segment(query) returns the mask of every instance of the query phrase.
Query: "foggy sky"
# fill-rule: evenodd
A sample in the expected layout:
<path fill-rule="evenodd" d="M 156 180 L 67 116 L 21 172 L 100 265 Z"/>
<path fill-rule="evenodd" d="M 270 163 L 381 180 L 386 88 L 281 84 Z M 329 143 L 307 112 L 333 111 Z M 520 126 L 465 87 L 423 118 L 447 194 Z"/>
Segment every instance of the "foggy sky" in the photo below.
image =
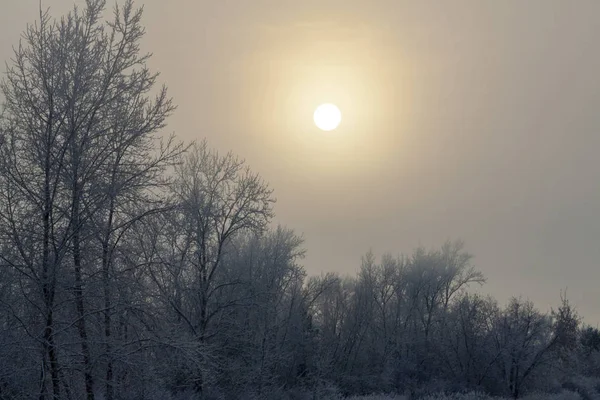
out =
<path fill-rule="evenodd" d="M 524 295 L 544 311 L 559 304 L 560 289 L 568 288 L 568 296 L 591 325 L 600 322 L 600 158 L 597 153 L 600 147 L 600 1 L 520 1 L 278 0 L 183 1 L 145 0 L 145 8 L 145 50 L 155 53 L 149 67 L 159 71 L 179 107 L 167 127 L 186 140 L 207 138 L 212 147 L 240 155 L 275 188 L 277 221 L 304 234 L 308 252 L 304 264 L 311 275 L 329 271 L 356 273 L 364 252 L 410 252 L 415 246 L 438 247 L 447 239 L 463 238 L 476 266 L 489 279 L 483 290 L 503 303 L 512 295 Z M 36 20 L 38 1 L 2 0 L 0 10 L 0 61 L 8 60 L 26 23 Z M 312 124 L 312 110 L 322 102 L 336 102 L 343 114 L 342 125 L 333 134 L 319 132 Z M 73 0 L 43 0 L 56 17 L 69 10 Z"/>

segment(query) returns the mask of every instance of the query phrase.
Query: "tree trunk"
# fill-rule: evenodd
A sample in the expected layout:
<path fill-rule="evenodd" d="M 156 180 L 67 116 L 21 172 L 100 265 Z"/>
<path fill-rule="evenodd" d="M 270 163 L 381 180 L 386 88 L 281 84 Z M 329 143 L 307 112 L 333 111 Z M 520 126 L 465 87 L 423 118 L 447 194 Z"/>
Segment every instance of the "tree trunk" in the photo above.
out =
<path fill-rule="evenodd" d="M 50 155 L 48 151 L 45 158 L 44 197 L 43 228 L 42 269 L 42 288 L 46 311 L 44 332 L 43 336 L 44 340 L 44 352 L 47 354 L 50 367 L 51 378 L 54 398 L 60 399 L 60 382 L 59 367 L 56 347 L 54 339 L 54 324 L 53 311 L 56 282 L 56 265 L 50 272 L 50 244 L 51 226 L 50 228 L 52 203 L 51 199 L 50 178 Z M 40 398 L 45 398 L 45 384 L 41 384 L 41 389 Z"/>
<path fill-rule="evenodd" d="M 44 353 L 47 354 L 50 366 L 50 371 L 52 384 L 53 394 L 52 398 L 56 399 L 60 399 L 60 381 L 59 366 L 55 342 L 54 343 L 53 320 L 53 314 L 52 309 L 49 309 L 46 316 L 46 321 L 43 338 L 44 338 Z M 46 399 L 46 393 L 45 384 L 41 384 L 41 388 L 40 399 Z M 44 379 L 43 374 L 41 379 Z"/>
<path fill-rule="evenodd" d="M 113 400 L 114 396 L 113 362 L 111 338 L 112 324 L 111 317 L 110 278 L 110 264 L 111 259 L 110 250 L 110 234 L 112 229 L 112 225 L 114 208 L 114 199 L 111 197 L 109 212 L 105 234 L 102 245 L 102 264 L 103 284 L 104 306 L 104 318 L 105 350 L 107 359 L 106 374 L 106 385 L 105 389 L 106 393 L 106 400 Z"/>
<path fill-rule="evenodd" d="M 85 308 L 83 294 L 83 288 L 81 266 L 81 241 L 80 232 L 81 228 L 80 207 L 80 195 L 79 180 L 77 164 L 78 160 L 75 157 L 74 162 L 72 181 L 73 182 L 72 197 L 72 214 L 71 219 L 73 234 L 72 238 L 73 248 L 73 258 L 75 278 L 75 285 L 74 289 L 76 306 L 78 315 L 77 325 L 78 331 L 81 341 L 81 347 L 83 359 L 86 396 L 88 400 L 94 400 L 93 383 L 93 377 L 91 373 L 91 361 L 86 324 Z M 75 148 L 72 152 L 76 153 Z"/>
<path fill-rule="evenodd" d="M 207 289 L 206 274 L 201 274 L 201 291 L 200 318 L 200 322 L 199 341 L 201 345 L 205 342 L 206 338 L 207 316 Z M 204 391 L 204 378 L 202 369 L 200 369 L 195 385 L 195 390 L 201 397 Z"/>

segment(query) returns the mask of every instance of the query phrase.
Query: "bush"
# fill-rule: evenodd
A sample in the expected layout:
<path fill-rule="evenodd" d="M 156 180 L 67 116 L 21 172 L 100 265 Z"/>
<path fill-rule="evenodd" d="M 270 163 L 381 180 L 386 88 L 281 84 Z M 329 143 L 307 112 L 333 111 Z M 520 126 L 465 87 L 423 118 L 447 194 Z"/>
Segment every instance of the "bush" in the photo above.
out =
<path fill-rule="evenodd" d="M 522 398 L 522 400 L 582 400 L 582 397 L 577 393 L 572 391 L 564 390 L 562 392 L 554 394 L 543 393 L 535 394 L 528 395 Z"/>
<path fill-rule="evenodd" d="M 446 395 L 442 394 L 434 395 L 430 395 L 422 398 L 422 400 L 493 400 L 494 398 L 486 394 L 479 392 L 471 392 L 467 393 L 458 393 Z"/>
<path fill-rule="evenodd" d="M 361 396 L 355 396 L 349 397 L 345 400 L 408 400 L 405 396 L 393 395 L 375 394 L 371 394 L 373 395 Z"/>
<path fill-rule="evenodd" d="M 600 379 L 589 377 L 577 376 L 571 378 L 563 384 L 563 388 L 569 391 L 574 392 L 579 395 L 582 400 L 600 400 L 600 395 L 598 391 L 600 384 Z"/>

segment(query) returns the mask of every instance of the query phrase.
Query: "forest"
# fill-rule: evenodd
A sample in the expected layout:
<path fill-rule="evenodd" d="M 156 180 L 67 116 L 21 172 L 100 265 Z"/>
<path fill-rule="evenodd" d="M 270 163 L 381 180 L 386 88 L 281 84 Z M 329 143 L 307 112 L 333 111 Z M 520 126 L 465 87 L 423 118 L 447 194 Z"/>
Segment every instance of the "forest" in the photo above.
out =
<path fill-rule="evenodd" d="M 547 314 L 520 296 L 503 305 L 483 294 L 485 279 L 461 241 L 450 241 L 432 249 L 421 247 L 406 255 L 368 253 L 349 269 L 359 271 L 354 276 L 331 273 L 310 277 L 301 264 L 305 250 L 301 234 L 276 224 L 274 190 L 233 153 L 218 153 L 205 140 L 187 144 L 165 133 L 168 118 L 177 108 L 140 47 L 143 38 L 142 9 L 128 0 L 108 11 L 104 0 L 86 0 L 84 5 L 57 19 L 45 11 L 23 34 L 1 81 L 0 142 L 0 399 L 174 400 L 179 399 L 486 399 L 496 397 L 542 399 L 600 399 L 600 330 L 586 325 L 564 293 L 557 293 L 557 307 Z"/>

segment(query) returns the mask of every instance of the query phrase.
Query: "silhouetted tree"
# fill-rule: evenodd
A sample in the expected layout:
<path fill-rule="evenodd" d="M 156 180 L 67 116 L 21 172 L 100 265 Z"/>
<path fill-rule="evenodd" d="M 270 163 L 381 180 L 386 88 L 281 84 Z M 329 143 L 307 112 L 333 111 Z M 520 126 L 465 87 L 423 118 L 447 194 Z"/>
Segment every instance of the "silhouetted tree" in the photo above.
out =
<path fill-rule="evenodd" d="M 146 68 L 147 55 L 140 54 L 139 43 L 144 31 L 141 25 L 141 10 L 136 10 L 130 0 L 115 8 L 112 23 L 102 22 L 105 0 L 87 0 L 83 9 L 76 8 L 61 20 L 52 20 L 48 13 L 41 13 L 39 23 L 28 27 L 2 84 L 2 91 L 6 100 L 2 126 L 6 144 L 2 148 L 3 216 L 6 229 L 4 237 L 20 250 L 5 261 L 28 279 L 36 281 L 43 300 L 45 326 L 42 340 L 45 350 L 40 386 L 40 397 L 60 397 L 66 382 L 61 375 L 56 337 L 56 313 L 57 289 L 64 288 L 62 301 L 72 300 L 76 313 L 73 323 L 78 332 L 86 397 L 91 400 L 95 397 L 93 341 L 89 326 L 92 314 L 89 309 L 103 309 L 106 368 L 106 399 L 113 399 L 111 332 L 111 252 L 128 222 L 139 218 L 135 211 L 148 196 L 140 193 L 156 183 L 164 168 L 181 149 L 170 142 L 159 148 L 155 135 L 174 108 L 163 87 L 153 100 L 149 96 L 157 77 Z M 99 269 L 102 273 L 103 307 L 86 299 L 86 288 Z M 45 385 L 46 367 L 51 372 L 52 392 Z M 101 260 L 98 266 L 95 238 L 101 242 Z M 73 279 L 67 282 L 66 267 L 72 268 Z M 136 195 L 140 204 L 132 204 Z"/>

